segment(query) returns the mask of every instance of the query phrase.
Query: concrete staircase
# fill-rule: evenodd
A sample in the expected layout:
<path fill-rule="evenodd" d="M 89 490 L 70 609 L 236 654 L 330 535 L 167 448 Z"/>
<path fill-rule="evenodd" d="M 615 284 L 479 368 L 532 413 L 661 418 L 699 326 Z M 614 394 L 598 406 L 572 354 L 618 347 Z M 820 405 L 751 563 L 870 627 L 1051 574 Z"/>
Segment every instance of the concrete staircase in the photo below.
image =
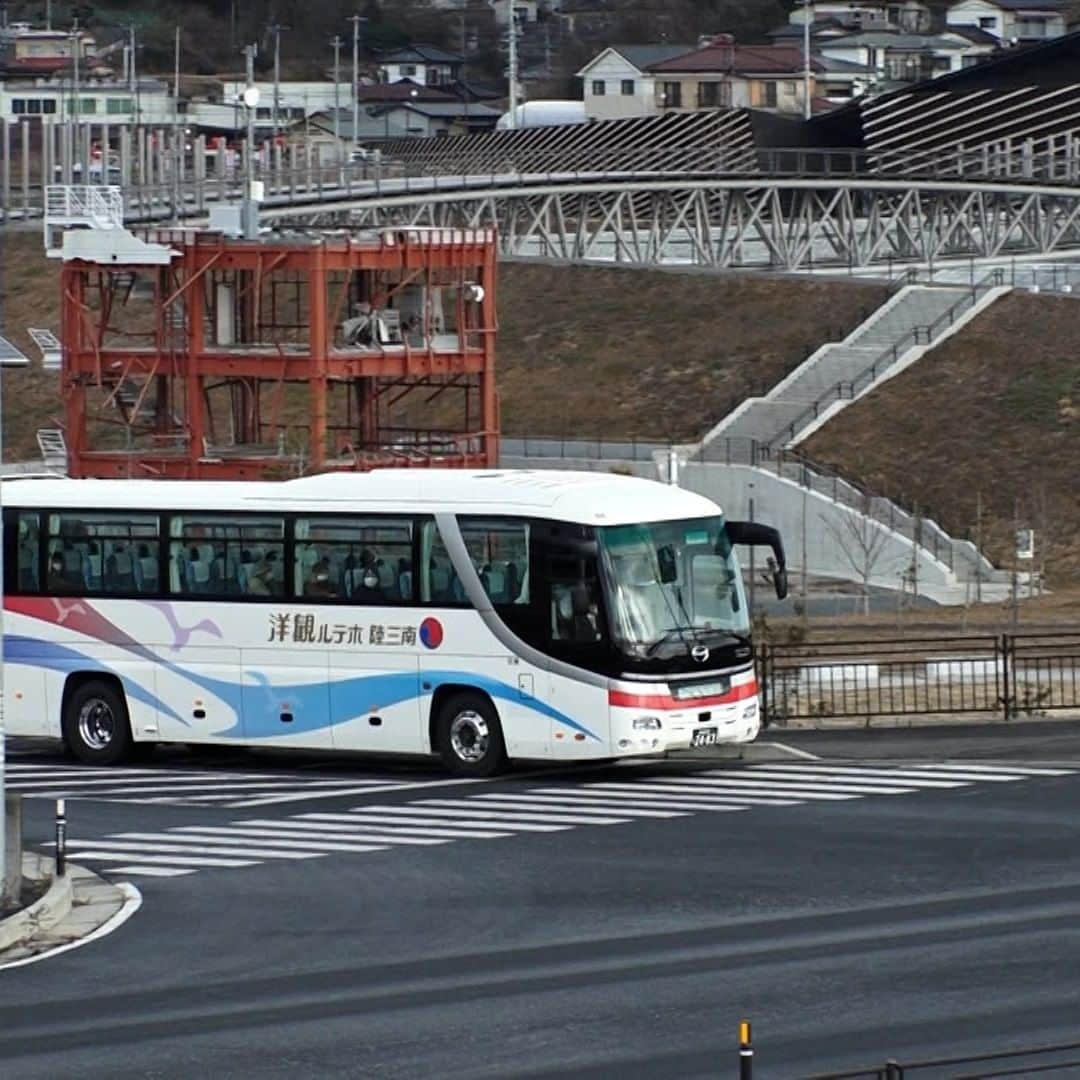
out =
<path fill-rule="evenodd" d="M 702 450 L 717 439 L 752 439 L 762 448 L 772 449 L 797 443 L 819 425 L 823 418 L 899 371 L 985 306 L 994 289 L 912 285 L 903 287 L 843 341 L 824 345 L 763 397 L 749 399 L 716 426 L 703 440 Z"/>

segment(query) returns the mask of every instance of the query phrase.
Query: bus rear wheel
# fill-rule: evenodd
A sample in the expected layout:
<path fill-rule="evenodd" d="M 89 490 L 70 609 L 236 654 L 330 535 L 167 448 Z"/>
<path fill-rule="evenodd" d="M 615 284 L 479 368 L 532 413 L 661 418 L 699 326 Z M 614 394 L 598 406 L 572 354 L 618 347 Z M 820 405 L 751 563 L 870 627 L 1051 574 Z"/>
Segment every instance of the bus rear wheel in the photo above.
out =
<path fill-rule="evenodd" d="M 126 704 L 123 694 L 110 682 L 103 680 L 89 680 L 82 683 L 69 694 L 62 719 L 63 737 L 68 749 L 76 759 L 88 764 L 106 765 L 119 763 L 131 755 L 133 744 Z"/>
<path fill-rule="evenodd" d="M 489 698 L 475 693 L 460 693 L 448 698 L 441 706 L 436 721 L 436 747 L 445 766 L 456 775 L 471 777 L 485 777 L 494 775 L 504 768 L 507 760 L 505 746 L 498 715 Z"/>

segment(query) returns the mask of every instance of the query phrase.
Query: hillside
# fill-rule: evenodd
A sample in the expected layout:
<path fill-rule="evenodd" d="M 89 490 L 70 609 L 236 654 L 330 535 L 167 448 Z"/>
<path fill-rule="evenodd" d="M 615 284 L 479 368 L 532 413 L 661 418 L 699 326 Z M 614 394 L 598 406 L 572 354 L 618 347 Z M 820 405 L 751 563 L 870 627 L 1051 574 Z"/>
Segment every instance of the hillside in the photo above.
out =
<path fill-rule="evenodd" d="M 1013 524 L 1036 529 L 1036 544 L 1052 584 L 1080 583 L 1080 305 L 1075 299 L 1013 293 L 998 301 L 955 337 L 949 339 L 916 364 L 842 412 L 800 447 L 810 458 L 935 519 L 953 535 L 977 538 L 981 506 L 983 544 L 1001 565 L 1010 566 Z"/>
<path fill-rule="evenodd" d="M 504 433 L 509 434 L 695 441 L 745 397 L 766 391 L 825 341 L 842 338 L 882 302 L 888 293 L 880 286 L 748 276 L 675 273 L 624 268 L 562 267 L 510 263 L 499 267 L 499 382 Z"/>

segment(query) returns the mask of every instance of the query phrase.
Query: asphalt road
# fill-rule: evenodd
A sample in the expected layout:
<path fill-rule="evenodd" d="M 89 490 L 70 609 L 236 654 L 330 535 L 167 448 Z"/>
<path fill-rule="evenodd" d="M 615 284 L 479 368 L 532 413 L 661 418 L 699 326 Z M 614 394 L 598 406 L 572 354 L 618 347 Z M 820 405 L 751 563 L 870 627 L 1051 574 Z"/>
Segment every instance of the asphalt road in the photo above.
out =
<path fill-rule="evenodd" d="M 490 784 L 454 785 L 429 766 L 278 757 L 176 758 L 70 798 L 72 847 L 105 857 L 94 869 L 136 882 L 145 900 L 138 914 L 113 935 L 53 959 L 0 974 L 0 1075 L 17 1077 L 728 1077 L 737 1074 L 737 1022 L 753 1021 L 757 1077 L 796 1077 L 840 1067 L 1080 1039 L 1080 737 L 1070 724 L 923 732 L 770 733 L 766 736 L 827 759 L 816 763 L 778 752 L 779 763 L 674 762 L 513 776 Z M 325 850 L 306 858 L 268 857 L 243 866 L 202 865 L 178 877 L 127 876 L 111 845 L 145 843 L 119 834 L 197 836 L 238 827 L 280 838 L 348 815 L 371 822 L 478 813 L 477 824 L 501 835 L 365 851 Z M 14 755 L 9 764 L 46 795 L 76 783 L 54 757 Z M 153 789 L 172 773 L 203 770 L 212 778 L 163 803 Z M 34 796 L 25 805 L 30 841 L 51 838 L 51 802 Z M 530 822 L 571 820 L 573 800 L 595 799 L 592 817 L 554 831 L 529 831 Z M 682 815 L 601 824 L 618 794 L 623 806 Z M 317 799 L 292 798 L 312 778 L 324 783 Z M 710 809 L 687 809 L 701 790 L 718 800 Z M 773 791 L 773 804 L 751 802 L 757 790 Z M 368 784 L 369 793 L 333 794 Z"/>

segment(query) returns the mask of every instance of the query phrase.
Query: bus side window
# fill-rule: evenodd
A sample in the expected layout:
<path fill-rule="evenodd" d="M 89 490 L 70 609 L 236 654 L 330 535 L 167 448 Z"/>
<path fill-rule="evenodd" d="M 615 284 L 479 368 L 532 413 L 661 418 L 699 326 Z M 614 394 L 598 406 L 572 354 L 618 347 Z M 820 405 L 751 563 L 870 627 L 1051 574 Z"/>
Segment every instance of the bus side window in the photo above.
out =
<path fill-rule="evenodd" d="M 40 591 L 39 559 L 39 521 L 37 512 L 23 512 L 18 515 L 18 589 L 24 593 L 36 593 Z"/>

